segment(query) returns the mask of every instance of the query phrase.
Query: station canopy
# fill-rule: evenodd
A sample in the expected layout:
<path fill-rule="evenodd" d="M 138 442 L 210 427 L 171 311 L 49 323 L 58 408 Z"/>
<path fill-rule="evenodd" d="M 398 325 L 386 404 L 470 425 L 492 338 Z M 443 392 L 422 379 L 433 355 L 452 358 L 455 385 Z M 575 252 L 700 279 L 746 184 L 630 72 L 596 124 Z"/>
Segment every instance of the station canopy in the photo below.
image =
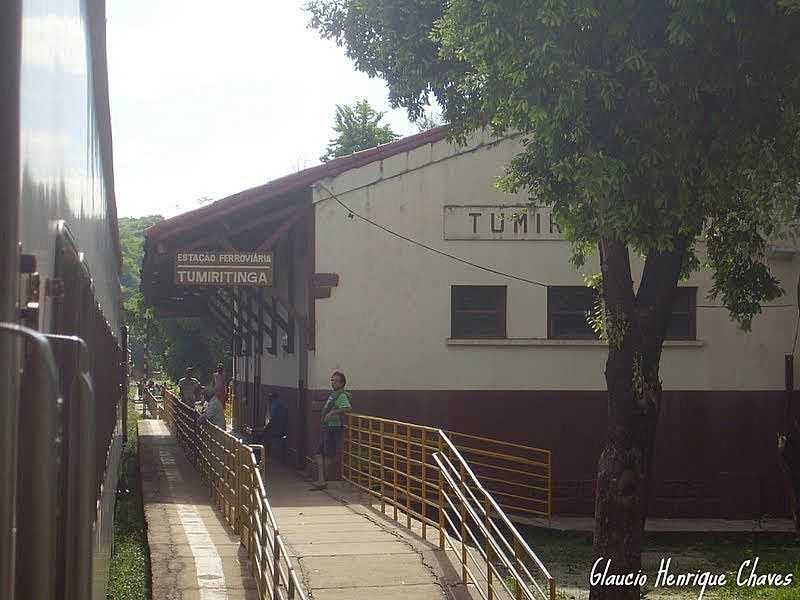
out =
<path fill-rule="evenodd" d="M 300 229 L 310 232 L 313 245 L 313 221 L 312 188 L 315 183 L 383 159 L 444 139 L 447 135 L 447 127 L 439 127 L 394 142 L 335 159 L 235 194 L 194 210 L 160 222 L 146 230 L 141 278 L 141 288 L 146 304 L 153 307 L 158 317 L 210 317 L 220 330 L 229 331 L 235 306 L 252 304 L 253 315 L 262 307 L 282 329 L 291 330 L 291 321 L 298 315 L 291 298 L 282 295 L 272 285 L 272 252 L 283 239 Z M 311 280 L 313 272 L 294 275 Z M 282 317 L 278 305 L 286 315 Z"/>

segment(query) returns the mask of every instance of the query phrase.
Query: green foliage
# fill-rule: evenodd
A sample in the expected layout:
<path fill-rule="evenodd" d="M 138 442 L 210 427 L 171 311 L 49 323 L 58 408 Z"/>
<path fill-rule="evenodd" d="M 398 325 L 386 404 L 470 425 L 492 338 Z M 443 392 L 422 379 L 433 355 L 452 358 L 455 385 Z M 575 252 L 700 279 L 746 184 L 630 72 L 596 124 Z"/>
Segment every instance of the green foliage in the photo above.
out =
<path fill-rule="evenodd" d="M 120 281 L 122 289 L 123 300 L 127 301 L 138 291 L 140 282 L 140 271 L 143 255 L 144 230 L 164 219 L 160 215 L 137 218 L 122 217 L 118 220 L 120 239 L 123 257 L 123 266 Z"/>
<path fill-rule="evenodd" d="M 419 133 L 438 127 L 442 126 L 444 122 L 441 114 L 425 112 L 415 123 L 415 124 Z"/>
<path fill-rule="evenodd" d="M 389 125 L 380 125 L 385 113 L 375 111 L 366 99 L 358 100 L 354 105 L 337 105 L 336 110 L 334 129 L 336 136 L 331 139 L 325 154 L 319 159 L 324 162 L 337 157 L 350 154 L 396 140 L 399 136 L 392 131 Z"/>
<path fill-rule="evenodd" d="M 161 364 L 163 369 L 173 381 L 178 381 L 184 374 L 185 368 L 192 365 L 195 369 L 197 378 L 204 384 L 212 385 L 213 381 L 212 373 L 218 362 L 227 363 L 231 353 L 225 351 L 229 340 L 222 340 L 214 334 L 202 319 L 192 318 L 167 319 L 160 322 L 161 329 L 168 343 L 161 357 Z"/>
<path fill-rule="evenodd" d="M 412 119 L 421 116 L 433 95 L 442 107 L 455 139 L 462 140 L 472 131 L 486 127 L 498 134 L 514 131 L 522 133 L 523 149 L 510 163 L 500 186 L 509 192 L 527 191 L 533 203 L 551 206 L 560 229 L 574 245 L 576 265 L 603 239 L 621 241 L 637 254 L 648 257 L 688 245 L 683 255 L 684 274 L 700 265 L 695 242 L 704 240 L 708 251 L 702 256 L 713 275 L 712 295 L 719 298 L 745 329 L 764 302 L 783 293 L 765 260 L 768 241 L 785 236 L 797 225 L 800 167 L 800 5 L 796 0 L 753 2 L 749 0 L 673 0 L 657 2 L 570 0 L 413 0 L 401 3 L 388 0 L 312 0 L 307 6 L 314 29 L 343 45 L 359 70 L 387 80 L 393 105 L 406 107 Z"/>
<path fill-rule="evenodd" d="M 139 218 L 123 218 L 119 220 L 120 234 L 123 251 L 123 271 L 121 279 L 124 300 L 125 320 L 129 330 L 129 345 L 134 364 L 139 369 L 143 371 L 146 357 L 149 371 L 162 370 L 176 381 L 183 376 L 186 366 L 194 366 L 199 377 L 207 379 L 217 363 L 225 361 L 225 345 L 228 340 L 220 340 L 200 319 L 179 319 L 157 320 L 153 308 L 148 308 L 139 289 L 141 264 L 143 256 L 144 231 L 148 227 L 162 220 L 162 216 L 150 216 Z"/>
<path fill-rule="evenodd" d="M 595 291 L 595 297 L 590 310 L 586 316 L 587 323 L 600 340 L 608 341 L 605 324 L 605 309 L 602 294 L 602 274 L 595 274 L 585 278 L 585 285 Z"/>

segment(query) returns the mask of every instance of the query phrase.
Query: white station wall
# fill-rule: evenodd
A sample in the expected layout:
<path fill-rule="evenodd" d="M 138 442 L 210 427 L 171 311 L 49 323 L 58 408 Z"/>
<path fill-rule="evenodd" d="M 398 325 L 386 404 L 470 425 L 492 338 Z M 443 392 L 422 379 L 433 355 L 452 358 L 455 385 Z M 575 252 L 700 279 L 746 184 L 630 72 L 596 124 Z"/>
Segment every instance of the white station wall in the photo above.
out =
<path fill-rule="evenodd" d="M 511 196 L 495 189 L 494 182 L 519 147 L 515 140 L 496 141 L 477 135 L 467 148 L 458 149 L 443 140 L 354 170 L 315 186 L 316 271 L 339 273 L 340 281 L 329 299 L 316 300 L 316 352 L 310 360 L 310 386 L 325 388 L 332 369 L 343 369 L 354 389 L 492 389 L 591 390 L 606 389 L 603 373 L 607 349 L 601 344 L 547 340 L 547 289 L 476 269 L 397 238 L 358 218 L 348 218 L 348 211 L 329 196 L 328 189 L 356 212 L 400 234 L 475 263 L 550 285 L 583 285 L 585 275 L 599 271 L 596 258 L 579 273 L 569 265 L 570 245 L 563 241 L 443 240 L 443 206 L 450 205 L 524 204 L 525 195 Z M 797 311 L 796 285 L 800 260 L 795 257 L 773 263 L 788 293 L 774 304 L 793 304 L 794 308 L 766 308 L 748 335 L 740 331 L 723 308 L 697 309 L 697 342 L 668 342 L 664 352 L 661 371 L 665 389 L 702 390 L 744 390 L 783 389 L 783 354 L 791 350 Z M 449 343 L 451 285 L 507 285 L 507 340 L 470 346 Z M 681 285 L 698 286 L 697 304 L 715 304 L 706 298 L 710 283 L 708 273 L 700 272 Z"/>

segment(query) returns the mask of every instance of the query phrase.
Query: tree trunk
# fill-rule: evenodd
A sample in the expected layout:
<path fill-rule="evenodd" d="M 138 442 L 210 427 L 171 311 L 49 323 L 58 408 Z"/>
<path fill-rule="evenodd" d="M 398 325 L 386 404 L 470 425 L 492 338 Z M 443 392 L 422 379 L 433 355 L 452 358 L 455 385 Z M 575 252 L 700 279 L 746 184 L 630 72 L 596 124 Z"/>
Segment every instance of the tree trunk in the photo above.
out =
<path fill-rule="evenodd" d="M 647 515 L 648 494 L 655 433 L 661 396 L 658 380 L 644 378 L 641 371 L 643 349 L 631 340 L 626 349 L 609 349 L 606 376 L 609 391 L 608 422 L 608 436 L 598 464 L 596 495 L 594 546 L 594 561 L 602 559 L 595 567 L 594 573 L 606 573 L 615 575 L 638 574 L 641 567 L 641 554 L 645 520 Z M 640 600 L 639 585 L 635 580 L 621 586 L 614 582 L 592 580 L 590 600 Z"/>
<path fill-rule="evenodd" d="M 634 295 L 627 247 L 619 241 L 602 240 L 600 244 L 603 296 L 606 313 L 606 333 L 609 345 L 605 374 L 608 393 L 608 422 L 606 443 L 599 460 L 597 476 L 593 568 L 590 577 L 590 600 L 639 600 L 641 580 L 637 580 L 641 567 L 641 554 L 648 500 L 656 428 L 661 402 L 659 371 L 661 350 L 684 252 L 683 247 L 648 257 L 638 294 Z M 626 576 L 627 580 L 621 581 L 616 576 Z"/>

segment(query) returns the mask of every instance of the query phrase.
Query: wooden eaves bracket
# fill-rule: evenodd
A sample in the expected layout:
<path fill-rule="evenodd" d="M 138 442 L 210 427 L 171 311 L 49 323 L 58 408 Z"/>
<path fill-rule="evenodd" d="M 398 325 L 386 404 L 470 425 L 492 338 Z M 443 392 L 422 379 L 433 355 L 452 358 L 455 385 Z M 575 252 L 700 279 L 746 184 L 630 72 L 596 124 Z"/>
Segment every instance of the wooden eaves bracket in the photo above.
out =
<path fill-rule="evenodd" d="M 332 294 L 332 288 L 338 286 L 339 282 L 339 275 L 336 273 L 314 273 L 311 277 L 311 281 L 313 293 L 315 299 L 321 299 L 330 298 Z"/>

